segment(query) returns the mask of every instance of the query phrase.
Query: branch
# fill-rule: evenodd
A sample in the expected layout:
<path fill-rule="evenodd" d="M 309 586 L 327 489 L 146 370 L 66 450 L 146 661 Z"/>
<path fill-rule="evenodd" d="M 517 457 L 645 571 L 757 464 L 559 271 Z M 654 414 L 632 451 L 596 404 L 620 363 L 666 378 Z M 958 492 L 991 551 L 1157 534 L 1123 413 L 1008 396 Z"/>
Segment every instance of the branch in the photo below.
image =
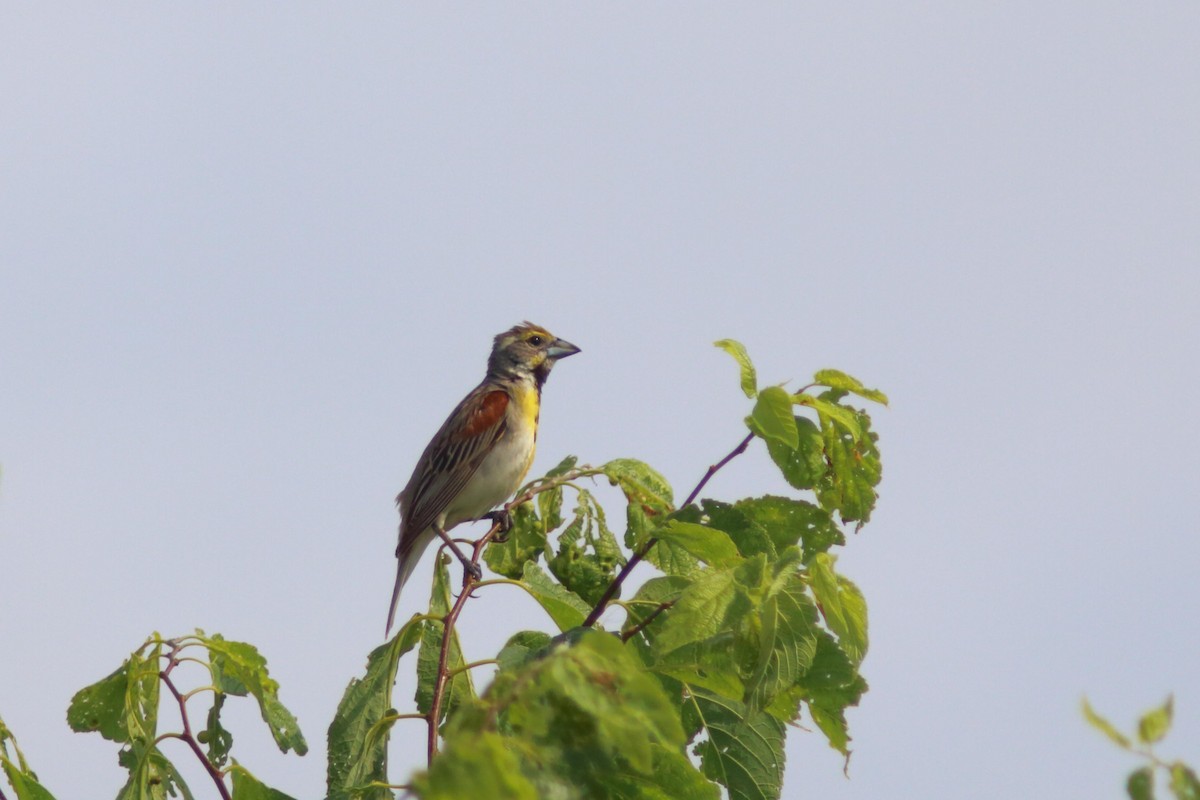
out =
<path fill-rule="evenodd" d="M 451 609 L 442 620 L 443 632 L 430 708 L 426 718 L 428 728 L 427 743 L 427 760 L 431 763 L 438 750 L 438 724 L 442 712 L 447 684 L 453 676 L 448 668 L 448 659 L 454 628 L 466 602 L 472 595 L 472 591 L 482 583 L 465 570 L 462 589 Z M 535 482 L 523 492 L 504 505 L 506 513 L 540 493 L 585 475 L 597 474 L 599 470 L 583 467 L 568 471 L 552 478 Z M 473 542 L 472 561 L 478 563 L 485 547 L 500 530 L 501 526 L 498 521 L 479 539 Z"/>
<path fill-rule="evenodd" d="M 216 785 L 223 800 L 232 800 L 229 791 L 225 784 L 221 773 L 211 762 L 203 752 L 198 742 L 192 733 L 186 706 L 186 697 L 179 691 L 170 678 L 170 674 L 180 661 L 176 659 L 176 651 L 174 647 L 167 656 L 169 661 L 167 667 L 158 674 L 160 678 L 175 698 L 179 706 L 182 722 L 183 732 L 176 737 L 187 743 L 206 770 Z"/>
<path fill-rule="evenodd" d="M 646 555 L 657 542 L 657 538 L 651 536 L 633 555 L 613 580 L 583 623 L 583 627 L 589 627 L 594 625 L 617 593 L 632 570 Z M 745 452 L 754 435 L 750 433 L 729 453 L 716 464 L 710 466 L 704 475 L 679 507 L 684 508 L 692 503 L 709 480 L 732 459 Z"/>
<path fill-rule="evenodd" d="M 454 626 L 477 581 L 471 573 L 464 569 L 463 587 L 454 604 L 443 620 L 443 633 L 430 708 L 427 717 L 427 760 L 430 764 L 437 752 L 438 742 L 438 723 L 440 719 L 446 685 L 450 675 L 447 667 L 449 651 L 453 636 Z M 473 555 L 473 560 L 478 561 L 482 543 L 500 527 L 497 523 L 476 546 Z"/>
<path fill-rule="evenodd" d="M 561 485 L 568 484 L 578 478 L 598 475 L 602 473 L 601 469 L 586 466 L 582 466 L 567 471 L 559 475 L 548 478 L 543 477 L 531 483 L 527 489 L 504 506 L 506 511 L 530 500 L 538 494 Z"/>

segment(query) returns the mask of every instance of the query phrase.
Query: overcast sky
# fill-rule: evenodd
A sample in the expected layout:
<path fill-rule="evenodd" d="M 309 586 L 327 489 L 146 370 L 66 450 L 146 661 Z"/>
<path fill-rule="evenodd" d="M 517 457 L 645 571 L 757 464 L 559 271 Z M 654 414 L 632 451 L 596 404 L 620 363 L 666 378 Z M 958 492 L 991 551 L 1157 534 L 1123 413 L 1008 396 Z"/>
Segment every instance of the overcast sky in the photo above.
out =
<path fill-rule="evenodd" d="M 113 796 L 125 778 L 110 742 L 69 732 L 63 717 L 72 692 L 108 673 L 153 630 L 175 636 L 199 627 L 259 645 L 313 748 L 306 758 L 279 755 L 247 702 L 230 703 L 236 756 L 265 781 L 301 799 L 323 796 L 325 731 L 344 688 L 380 640 L 394 571 L 395 495 L 446 412 L 482 377 L 491 335 L 528 318 L 583 348 L 557 368 L 546 389 L 537 471 L 572 453 L 593 464 L 623 455 L 649 460 L 683 492 L 742 436 L 746 407 L 732 362 L 710 344 L 722 336 L 744 340 L 768 383 L 838 367 L 889 393 L 893 406 L 876 414 L 885 473 L 876 517 L 845 549 L 838 565 L 865 591 L 871 614 L 870 691 L 851 715 L 851 778 L 817 732 L 788 735 L 787 798 L 1118 798 L 1129 763 L 1081 721 L 1081 694 L 1124 726 L 1174 690 L 1178 722 L 1162 752 L 1200 762 L 1199 385 L 1200 321 L 1200 7 L 1193 3 L 949 3 L 471 5 L 3 4 L 0 24 L 0 713 L 59 800 Z M 549 624 L 534 605 L 501 587 L 463 616 L 467 657 L 488 658 L 513 631 Z M 708 486 L 721 499 L 788 490 L 757 444 Z M 392 741 L 396 778 L 423 760 L 422 726 L 409 722 Z M 417 610 L 430 582 L 423 566 L 401 601 L 402 618 Z M 212 796 L 197 770 L 187 768 L 193 790 Z"/>

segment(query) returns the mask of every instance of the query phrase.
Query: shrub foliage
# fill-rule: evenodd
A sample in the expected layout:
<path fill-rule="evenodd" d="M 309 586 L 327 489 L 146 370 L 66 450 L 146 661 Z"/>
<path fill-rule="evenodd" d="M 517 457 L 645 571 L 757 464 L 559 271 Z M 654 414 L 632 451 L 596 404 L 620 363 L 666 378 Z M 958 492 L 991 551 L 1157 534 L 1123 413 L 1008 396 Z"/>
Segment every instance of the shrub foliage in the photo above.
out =
<path fill-rule="evenodd" d="M 641 461 L 624 458 L 589 467 L 571 457 L 528 485 L 506 506 L 512 526 L 502 534 L 499 522 L 473 543 L 473 554 L 492 574 L 480 580 L 451 571 L 449 558 L 439 552 L 429 607 L 368 655 L 365 674 L 350 681 L 328 732 L 327 799 L 382 800 L 402 791 L 425 800 L 496 798 L 721 798 L 760 800 L 780 797 L 785 767 L 784 741 L 803 719 L 848 757 L 850 739 L 845 713 L 868 689 L 859 669 L 868 648 L 866 599 L 853 582 L 838 572 L 835 551 L 846 543 L 845 527 L 860 528 L 870 519 L 882 470 L 876 436 L 862 402 L 886 403 L 885 395 L 836 370 L 822 370 L 801 390 L 760 385 L 745 347 L 730 339 L 715 343 L 735 359 L 749 404 L 744 438 L 712 465 L 682 500 L 661 473 Z M 199 632 L 178 638 L 150 637 L 113 673 L 75 694 L 67 715 L 74 731 L 95 732 L 120 745 L 120 763 L 129 773 L 118 800 L 194 796 L 159 745 L 168 737 L 185 741 L 222 798 L 288 800 L 231 757 L 233 737 L 220 720 L 228 697 L 254 698 L 280 750 L 303 755 L 308 746 L 255 647 Z M 466 663 L 456 623 L 466 604 L 501 590 L 500 585 L 520 586 L 546 611 L 546 629 L 515 631 L 493 660 Z M 712 475 L 749 450 L 756 439 L 797 495 L 722 500 L 700 496 Z M 388 769 L 389 733 L 397 724 L 424 724 L 429 765 L 413 776 L 395 776 Z M 1 722 L 0 763 L 18 800 L 51 799 Z M 400 711 L 392 693 L 399 668 L 415 668 L 419 684 L 411 706 Z M 605 481 L 621 490 L 624 526 L 601 505 L 595 487 Z M 209 682 L 181 689 L 177 668 L 186 663 L 204 666 Z M 176 710 L 171 731 L 160 732 L 160 695 Z M 604 630 L 600 616 L 614 606 L 624 611 L 619 629 Z M 203 723 L 188 716 L 192 700 L 209 704 Z M 485 687 L 472 674 L 486 664 L 495 672 Z M 639 563 L 647 577 L 634 587 L 629 576 Z"/>

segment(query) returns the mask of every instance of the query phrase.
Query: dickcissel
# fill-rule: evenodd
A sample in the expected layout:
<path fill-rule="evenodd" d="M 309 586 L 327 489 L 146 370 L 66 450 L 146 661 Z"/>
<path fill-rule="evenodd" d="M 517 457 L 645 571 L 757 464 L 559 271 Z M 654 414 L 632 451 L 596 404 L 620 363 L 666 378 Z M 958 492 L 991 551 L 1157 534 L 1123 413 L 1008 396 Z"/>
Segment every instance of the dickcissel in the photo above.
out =
<path fill-rule="evenodd" d="M 446 533 L 460 523 L 478 520 L 511 496 L 521 485 L 534 459 L 542 387 L 556 361 L 579 352 L 578 347 L 527 321 L 495 337 L 484 380 L 458 404 L 422 453 L 408 482 L 396 499 L 401 516 L 397 549 L 398 567 L 385 634 L 393 624 L 399 594 L 422 554 L 435 536 L 443 539 L 467 569 L 478 577 L 479 566 L 463 554 Z"/>

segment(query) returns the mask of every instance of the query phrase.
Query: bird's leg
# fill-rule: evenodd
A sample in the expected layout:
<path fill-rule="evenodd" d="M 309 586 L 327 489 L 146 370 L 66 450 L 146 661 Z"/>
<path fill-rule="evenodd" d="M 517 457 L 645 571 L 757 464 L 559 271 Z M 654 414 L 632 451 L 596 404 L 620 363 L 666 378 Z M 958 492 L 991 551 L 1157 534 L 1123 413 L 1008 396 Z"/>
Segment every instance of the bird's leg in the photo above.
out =
<path fill-rule="evenodd" d="M 513 524 L 511 512 L 505 508 L 486 513 L 475 521 L 482 521 L 487 520 L 498 526 L 497 535 L 493 537 L 491 541 L 498 543 L 502 543 L 506 542 L 508 538 L 507 534 L 511 531 Z"/>
<path fill-rule="evenodd" d="M 432 527 L 459 560 L 463 567 L 465 572 L 469 574 L 477 581 L 482 579 L 482 572 L 479 564 L 464 555 L 456 543 L 451 539 L 443 528 L 435 522 Z"/>

